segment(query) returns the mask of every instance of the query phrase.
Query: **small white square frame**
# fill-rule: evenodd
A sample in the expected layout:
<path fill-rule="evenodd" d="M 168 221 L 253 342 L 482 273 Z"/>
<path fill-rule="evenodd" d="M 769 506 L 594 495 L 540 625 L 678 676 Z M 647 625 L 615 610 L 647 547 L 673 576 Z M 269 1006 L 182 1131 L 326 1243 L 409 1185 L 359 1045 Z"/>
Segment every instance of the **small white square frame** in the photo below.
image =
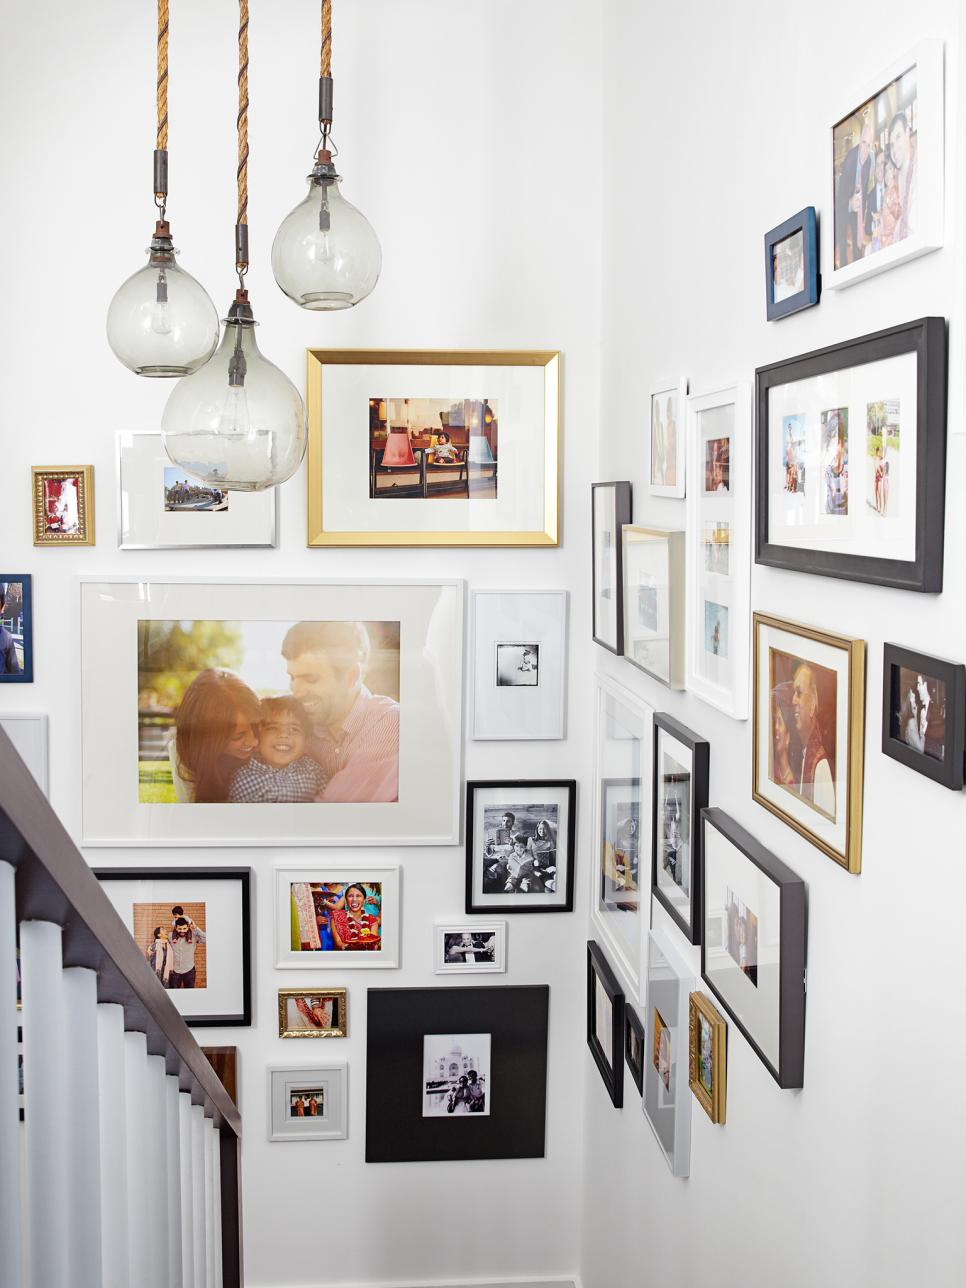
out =
<path fill-rule="evenodd" d="M 439 975 L 491 973 L 506 973 L 507 922 L 503 921 L 479 922 L 462 921 L 455 923 L 437 923 L 434 928 L 434 973 Z M 477 963 L 473 962 L 447 963 L 445 959 L 445 940 L 447 935 L 464 933 L 493 936 L 494 942 L 494 963 Z"/>
<path fill-rule="evenodd" d="M 568 594 L 566 590 L 514 590 L 482 589 L 472 592 L 471 637 L 474 645 L 470 681 L 472 696 L 471 736 L 475 740 L 547 740 L 565 738 Z M 500 686 L 496 683 L 496 646 L 506 644 L 539 644 L 538 685 Z"/>
<path fill-rule="evenodd" d="M 268 1140 L 273 1141 L 291 1141 L 345 1139 L 348 1135 L 347 1092 L 347 1066 L 343 1061 L 309 1066 L 268 1066 Z M 289 1112 L 289 1093 L 322 1088 L 327 1102 L 322 1114 L 314 1118 L 293 1118 Z"/>
<path fill-rule="evenodd" d="M 687 377 L 678 377 L 658 382 L 652 387 L 648 403 L 648 416 L 646 442 L 645 477 L 649 495 L 680 499 L 686 496 L 687 422 L 687 399 L 689 384 Z M 675 483 L 671 485 L 652 483 L 654 443 L 653 439 L 655 398 L 663 402 L 662 418 L 666 411 L 666 402 L 669 397 L 673 397 L 677 404 L 675 455 Z"/>
<path fill-rule="evenodd" d="M 644 1010 L 644 1080 L 643 1109 L 673 1176 L 684 1177 L 689 1175 L 692 1095 L 689 1084 L 689 996 L 697 985 L 695 973 L 675 947 L 671 937 L 659 929 L 651 929 L 647 939 L 646 996 Z M 668 1087 L 654 1064 L 655 1009 L 669 1031 L 671 1067 Z"/>
<path fill-rule="evenodd" d="M 46 714 L 24 714 L 7 712 L 0 715 L 0 725 L 7 734 L 21 757 L 46 795 L 49 791 L 48 760 L 48 718 Z"/>
<path fill-rule="evenodd" d="M 399 966 L 400 908 L 401 881 L 399 867 L 361 864 L 342 866 L 323 862 L 313 865 L 275 866 L 275 905 L 276 967 L 280 969 L 319 970 L 374 969 L 391 969 Z M 293 882 L 324 881 L 338 883 L 379 881 L 382 888 L 381 950 L 375 951 L 296 951 L 291 949 L 291 934 L 290 887 Z"/>

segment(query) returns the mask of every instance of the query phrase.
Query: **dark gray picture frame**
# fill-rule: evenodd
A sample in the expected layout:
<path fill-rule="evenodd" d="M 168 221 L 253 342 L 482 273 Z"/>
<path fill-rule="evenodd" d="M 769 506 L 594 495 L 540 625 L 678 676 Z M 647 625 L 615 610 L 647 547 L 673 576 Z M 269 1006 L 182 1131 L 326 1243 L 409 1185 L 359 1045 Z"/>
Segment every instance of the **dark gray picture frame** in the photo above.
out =
<path fill-rule="evenodd" d="M 966 778 L 966 665 L 951 662 L 886 642 L 883 652 L 882 753 L 953 791 L 962 791 Z M 943 682 L 945 686 L 945 746 L 942 760 L 919 751 L 894 735 L 892 719 L 897 702 L 896 678 L 901 667 Z"/>
<path fill-rule="evenodd" d="M 692 944 L 700 943 L 702 924 L 702 880 L 703 830 L 700 815 L 708 803 L 709 793 L 710 743 L 666 713 L 658 713 L 653 716 L 651 892 Z M 659 846 L 660 840 L 658 814 L 658 755 L 659 733 L 662 729 L 688 748 L 692 757 L 690 825 L 691 863 L 691 923 L 684 919 L 659 887 L 658 879 Z"/>
<path fill-rule="evenodd" d="M 625 1060 L 639 1094 L 643 1097 L 644 1085 L 644 1065 L 647 1058 L 645 1047 L 646 1036 L 643 1023 L 635 1010 L 629 1003 L 625 1003 L 625 1011 L 624 1054 Z M 632 1055 L 632 1034 L 636 1034 L 639 1038 L 641 1054 L 641 1059 L 639 1063 L 635 1062 Z"/>
<path fill-rule="evenodd" d="M 632 522 L 632 503 L 631 484 L 628 480 L 592 483 L 591 537 L 592 541 L 592 639 L 600 646 L 619 656 L 624 657 L 623 533 L 623 526 Z M 596 526 L 595 520 L 598 490 L 612 490 L 614 494 L 615 524 L 614 559 L 614 591 L 616 598 L 616 647 L 597 635 L 598 624 L 596 619 L 597 551 L 595 542 Z"/>
<path fill-rule="evenodd" d="M 591 939 L 587 944 L 587 1042 L 609 1096 L 615 1108 L 621 1108 L 623 1104 L 623 1068 L 625 995 L 616 975 L 597 943 Z M 611 1049 L 613 1061 L 608 1060 L 596 1035 L 596 1002 L 595 983 L 599 980 L 611 1004 L 612 1013 Z"/>

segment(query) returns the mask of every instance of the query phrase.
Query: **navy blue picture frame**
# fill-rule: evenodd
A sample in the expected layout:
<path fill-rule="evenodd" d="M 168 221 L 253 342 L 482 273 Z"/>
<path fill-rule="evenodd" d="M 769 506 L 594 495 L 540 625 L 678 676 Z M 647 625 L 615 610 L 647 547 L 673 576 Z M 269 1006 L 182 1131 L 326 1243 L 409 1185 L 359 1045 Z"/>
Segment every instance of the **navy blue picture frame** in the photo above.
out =
<path fill-rule="evenodd" d="M 22 634 L 23 654 L 23 670 L 17 674 L 7 674 L 0 671 L 0 683 L 32 683 L 34 678 L 33 673 L 32 591 L 31 575 L 23 573 L 0 573 L 0 586 L 5 587 L 10 583 L 18 583 L 22 586 L 23 624 Z"/>
<path fill-rule="evenodd" d="M 805 208 L 766 233 L 764 239 L 766 299 L 766 314 L 768 320 L 776 320 L 817 304 L 819 300 L 821 287 L 821 277 L 818 267 L 818 237 L 816 211 L 813 205 Z M 804 252 L 804 288 L 800 291 L 777 303 L 774 298 L 774 276 L 773 265 L 774 247 L 800 230 L 803 234 Z"/>

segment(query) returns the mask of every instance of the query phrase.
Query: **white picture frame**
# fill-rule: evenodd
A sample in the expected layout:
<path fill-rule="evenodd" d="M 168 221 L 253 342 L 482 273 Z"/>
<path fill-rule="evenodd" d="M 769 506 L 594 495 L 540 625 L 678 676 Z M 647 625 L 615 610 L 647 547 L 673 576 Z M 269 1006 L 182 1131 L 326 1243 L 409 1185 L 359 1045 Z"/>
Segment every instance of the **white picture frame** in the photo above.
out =
<path fill-rule="evenodd" d="M 82 836 L 86 845 L 452 845 L 459 841 L 461 778 L 463 587 L 461 581 L 356 583 L 298 579 L 124 578 L 81 578 L 82 720 L 83 773 Z M 359 765 L 361 792 L 326 801 L 307 794 L 298 805 L 216 798 L 201 805 L 190 798 L 172 748 L 184 686 L 179 677 L 198 672 L 198 666 L 174 673 L 179 685 L 168 701 L 152 667 L 139 669 L 139 642 L 194 623 L 232 626 L 228 659 L 254 697 L 289 694 L 288 665 L 280 652 L 287 629 L 298 621 L 360 624 L 394 634 L 395 644 L 385 649 L 384 670 L 392 671 L 392 685 L 376 691 L 388 712 L 399 696 L 395 753 L 372 767 L 373 781 L 365 782 L 367 760 Z M 150 702 L 162 709 L 164 745 L 147 745 L 158 736 L 146 727 L 156 719 Z M 212 670 L 225 664 L 206 644 L 201 657 Z M 106 773 L 104 767 L 138 764 L 138 773 Z M 379 766 L 389 763 L 392 771 L 373 785 Z M 136 720 L 131 711 L 139 692 L 143 700 Z M 132 694 L 130 706 L 117 702 L 117 693 Z M 439 768 L 426 776 L 427 763 Z"/>
<path fill-rule="evenodd" d="M 686 558 L 686 532 L 627 524 L 622 529 L 623 555 L 624 655 L 633 665 L 672 689 L 684 689 L 686 593 L 685 588 Z"/>
<path fill-rule="evenodd" d="M 507 922 L 503 921 L 478 922 L 462 921 L 450 923 L 436 923 L 434 927 L 434 973 L 439 975 L 493 973 L 506 973 Z M 454 938 L 458 943 L 467 937 L 473 938 L 472 949 L 468 945 L 462 961 L 454 957 Z M 492 960 L 478 959 L 475 955 L 481 951 L 488 956 L 492 952 Z"/>
<path fill-rule="evenodd" d="M 260 492 L 233 492 L 225 498 L 226 509 L 192 509 L 190 499 L 186 498 L 186 509 L 168 512 L 165 505 L 166 470 L 187 478 L 183 469 L 174 467 L 165 451 L 161 434 L 155 431 L 120 431 L 116 437 L 117 523 L 117 545 L 123 550 L 249 547 L 278 547 L 278 488 L 273 488 Z"/>
<path fill-rule="evenodd" d="M 828 192 L 829 227 L 824 234 L 824 286 L 835 291 L 942 247 L 944 235 L 944 129 L 943 42 L 937 38 L 923 40 L 836 103 L 828 129 L 829 151 Z M 835 130 L 853 118 L 859 118 L 863 108 L 874 109 L 868 113 L 873 131 L 873 146 L 891 156 L 891 145 L 887 150 L 889 88 L 915 72 L 915 116 L 916 230 L 842 267 L 834 266 L 838 231 L 835 165 Z"/>
<path fill-rule="evenodd" d="M 515 590 L 477 589 L 471 594 L 471 635 L 473 642 L 471 678 L 471 727 L 473 740 L 552 740 L 565 738 L 567 655 L 568 597 L 567 590 Z"/>
<path fill-rule="evenodd" d="M 345 1062 L 325 1062 L 309 1066 L 271 1065 L 267 1070 L 268 1102 L 268 1139 L 273 1142 L 290 1141 L 346 1139 L 348 1135 L 348 1113 L 347 1096 L 348 1070 Z M 300 1092 L 321 1091 L 323 1095 L 324 1111 L 315 1115 L 292 1116 L 291 1111 L 292 1098 Z"/>
<path fill-rule="evenodd" d="M 400 965 L 400 897 L 401 883 L 399 867 L 374 864 L 341 865 L 319 863 L 311 864 L 276 866 L 274 872 L 275 968 L 304 970 L 393 969 Z M 379 949 L 339 951 L 332 946 L 325 947 L 324 927 L 318 926 L 317 937 L 322 941 L 319 947 L 293 948 L 294 929 L 299 917 L 297 905 L 293 911 L 293 885 L 344 887 L 360 882 L 369 893 L 377 883 L 380 924 Z M 371 911 L 367 899 L 366 912 Z"/>
<path fill-rule="evenodd" d="M 48 719 L 47 714 L 7 713 L 0 714 L 0 726 L 7 734 L 17 751 L 45 794 L 49 794 Z"/>
<path fill-rule="evenodd" d="M 653 927 L 648 934 L 644 1028 L 643 1110 L 673 1177 L 689 1176 L 692 1096 L 689 1084 L 689 996 L 698 984 L 695 972 L 675 946 L 672 938 L 661 929 Z"/>
<path fill-rule="evenodd" d="M 689 476 L 687 506 L 688 558 L 686 687 L 707 703 L 742 721 L 749 716 L 752 444 L 750 385 L 743 382 L 712 392 L 688 397 Z"/>
<path fill-rule="evenodd" d="M 687 377 L 682 376 L 659 382 L 650 390 L 646 466 L 647 489 L 650 495 L 681 499 L 686 496 L 686 464 L 687 452 L 686 407 L 689 384 Z M 673 427 L 673 433 L 669 435 L 669 425 Z"/>

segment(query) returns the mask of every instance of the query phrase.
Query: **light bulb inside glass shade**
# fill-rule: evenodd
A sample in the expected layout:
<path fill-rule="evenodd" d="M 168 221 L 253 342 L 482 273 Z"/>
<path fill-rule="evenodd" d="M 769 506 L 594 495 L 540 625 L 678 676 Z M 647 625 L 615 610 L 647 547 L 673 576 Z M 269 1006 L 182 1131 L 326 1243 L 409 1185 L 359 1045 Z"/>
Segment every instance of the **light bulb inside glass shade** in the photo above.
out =
<path fill-rule="evenodd" d="M 220 330 L 217 309 L 201 284 L 178 265 L 168 225 L 160 221 L 148 252 L 148 263 L 124 282 L 112 299 L 107 316 L 107 334 L 110 347 L 119 360 L 136 374 L 148 377 L 175 378 L 191 374 L 205 364 L 215 351 Z"/>
<path fill-rule="evenodd" d="M 255 324 L 248 302 L 236 300 L 232 305 L 221 344 L 210 361 L 198 372 L 180 381 L 172 391 L 163 414 L 161 428 L 165 449 L 172 462 L 203 482 L 229 490 L 256 491 L 278 485 L 292 476 L 302 461 L 306 444 L 305 414 L 301 396 L 290 380 L 261 354 L 255 340 Z"/>
<path fill-rule="evenodd" d="M 381 268 L 382 256 L 378 239 L 366 217 L 342 196 L 337 175 L 328 153 L 323 151 L 309 179 L 309 189 L 306 197 L 284 220 L 277 231 L 272 248 L 272 267 L 278 285 L 283 292 L 304 309 L 319 311 L 349 308 L 364 299 L 376 286 Z"/>

